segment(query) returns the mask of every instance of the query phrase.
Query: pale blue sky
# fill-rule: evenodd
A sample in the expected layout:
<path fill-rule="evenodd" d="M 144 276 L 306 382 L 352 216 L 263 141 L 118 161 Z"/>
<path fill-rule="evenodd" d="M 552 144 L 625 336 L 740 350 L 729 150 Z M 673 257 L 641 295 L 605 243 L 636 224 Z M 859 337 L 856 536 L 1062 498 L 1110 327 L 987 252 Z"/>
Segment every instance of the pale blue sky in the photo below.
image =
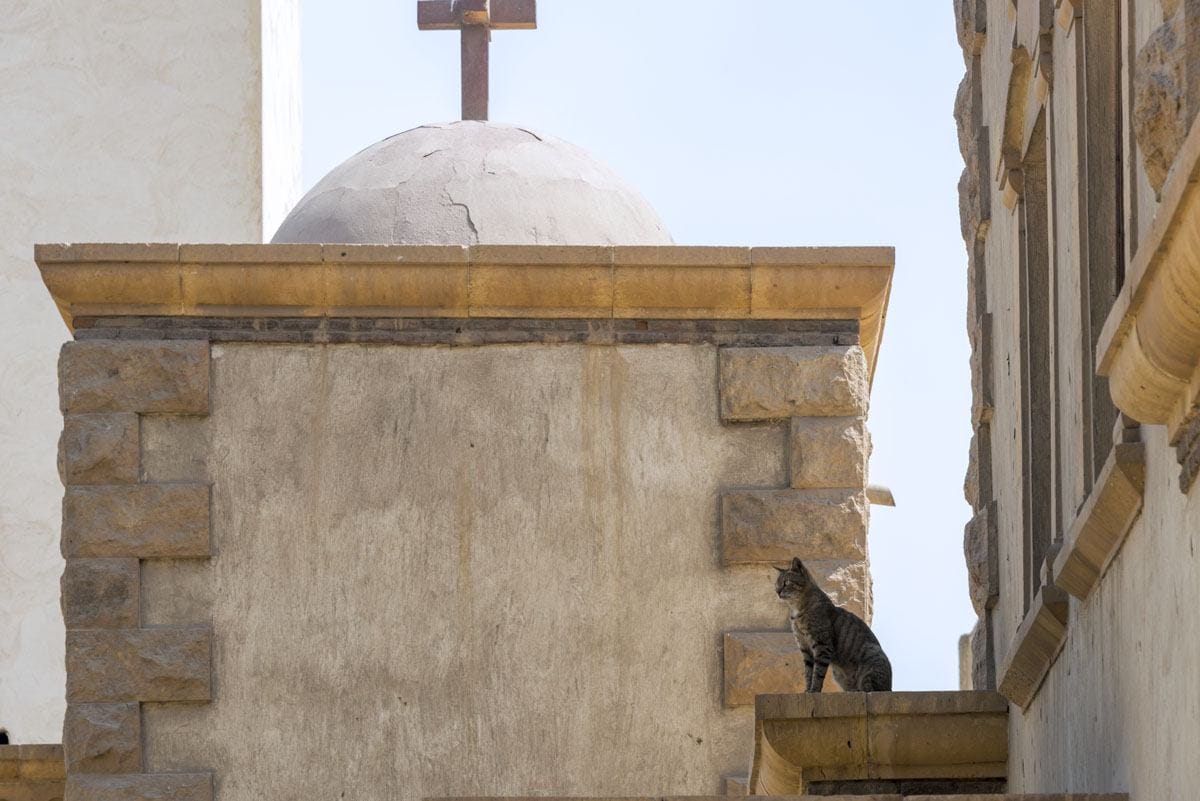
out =
<path fill-rule="evenodd" d="M 961 169 L 951 108 L 963 68 L 949 0 L 690 0 L 539 0 L 539 31 L 496 32 L 492 48 L 492 119 L 533 127 L 580 145 L 613 167 L 654 204 L 679 244 L 748 245 L 893 245 L 898 249 L 894 288 L 872 400 L 872 481 L 892 487 L 900 507 L 874 510 L 870 542 L 875 588 L 875 630 L 892 658 L 898 690 L 957 688 L 956 639 L 973 625 L 961 545 L 963 526 L 971 513 L 961 494 L 970 432 L 969 350 L 965 331 L 966 255 L 959 231 L 956 184 Z M 416 0 L 302 0 L 305 189 L 356 151 L 397 132 L 459 116 L 458 36 L 450 33 L 416 31 Z"/>

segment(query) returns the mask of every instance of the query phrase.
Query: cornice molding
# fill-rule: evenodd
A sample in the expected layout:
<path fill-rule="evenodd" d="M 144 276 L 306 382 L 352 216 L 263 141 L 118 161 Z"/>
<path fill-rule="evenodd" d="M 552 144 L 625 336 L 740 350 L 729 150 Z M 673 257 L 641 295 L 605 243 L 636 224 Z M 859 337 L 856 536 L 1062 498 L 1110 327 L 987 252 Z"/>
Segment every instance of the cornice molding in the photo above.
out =
<path fill-rule="evenodd" d="M 1200 123 L 1194 124 L 1176 160 L 1162 192 L 1158 212 L 1131 265 L 1126 280 L 1101 333 L 1097 347 L 1098 373 L 1109 378 L 1111 396 L 1119 409 L 1141 423 L 1167 425 L 1172 444 L 1195 412 L 1200 390 Z"/>
<path fill-rule="evenodd" d="M 860 322 L 860 340 L 873 377 L 886 318 L 895 258 L 893 247 L 774 248 L 661 247 L 266 245 L 75 244 L 37 246 L 35 255 L 43 280 L 70 329 L 76 317 L 151 316 L 210 317 L 376 317 L 789 320 L 852 319 Z"/>

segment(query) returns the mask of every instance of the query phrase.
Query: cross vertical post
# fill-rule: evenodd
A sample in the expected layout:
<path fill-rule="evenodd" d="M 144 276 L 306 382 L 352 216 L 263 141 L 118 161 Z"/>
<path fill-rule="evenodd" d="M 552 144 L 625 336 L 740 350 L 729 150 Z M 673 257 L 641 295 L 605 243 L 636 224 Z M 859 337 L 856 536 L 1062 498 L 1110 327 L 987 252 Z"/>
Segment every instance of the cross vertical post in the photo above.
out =
<path fill-rule="evenodd" d="M 418 27 L 422 30 L 460 30 L 461 36 L 462 119 L 487 121 L 489 109 L 489 58 L 491 31 L 507 29 L 536 29 L 536 0 L 418 0 Z"/>

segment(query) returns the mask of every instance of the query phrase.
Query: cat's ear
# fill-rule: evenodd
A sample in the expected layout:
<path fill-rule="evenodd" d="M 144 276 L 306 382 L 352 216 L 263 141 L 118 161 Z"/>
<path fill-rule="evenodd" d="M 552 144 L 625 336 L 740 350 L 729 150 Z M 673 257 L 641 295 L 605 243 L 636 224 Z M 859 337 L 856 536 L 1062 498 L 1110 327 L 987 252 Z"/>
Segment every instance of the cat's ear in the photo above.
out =
<path fill-rule="evenodd" d="M 803 568 L 801 560 L 797 557 L 793 558 L 790 567 L 790 571 L 800 572 Z"/>

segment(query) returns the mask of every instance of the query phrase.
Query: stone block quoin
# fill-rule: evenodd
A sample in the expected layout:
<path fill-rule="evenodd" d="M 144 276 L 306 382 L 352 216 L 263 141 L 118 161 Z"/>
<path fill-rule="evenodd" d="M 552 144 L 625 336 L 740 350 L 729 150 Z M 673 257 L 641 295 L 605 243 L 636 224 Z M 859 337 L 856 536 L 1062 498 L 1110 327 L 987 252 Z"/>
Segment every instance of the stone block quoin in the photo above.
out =
<path fill-rule="evenodd" d="M 870 579 L 867 563 L 867 536 L 870 505 L 866 493 L 871 442 L 866 423 L 871 382 L 865 354 L 859 346 L 793 346 L 789 347 L 725 347 L 719 351 L 719 405 L 722 421 L 729 424 L 775 422 L 788 425 L 786 443 L 787 487 L 726 488 L 720 498 L 720 557 L 724 567 L 782 565 L 798 555 L 833 601 L 869 621 L 871 609 Z M 722 651 L 722 703 L 729 708 L 752 705 L 756 695 L 803 692 L 803 661 L 791 631 L 726 631 Z M 837 689 L 831 678 L 826 688 Z"/>
<path fill-rule="evenodd" d="M 144 774 L 140 703 L 145 702 L 205 702 L 212 698 L 212 633 L 209 625 L 145 627 L 141 624 L 141 572 L 143 559 L 211 558 L 210 485 L 196 481 L 148 483 L 142 459 L 141 419 L 147 415 L 208 415 L 210 391 L 210 357 L 208 341 L 95 340 L 68 342 L 59 356 L 60 402 L 65 421 L 59 449 L 59 471 L 64 484 L 62 548 L 66 563 L 61 583 L 61 604 L 67 631 L 67 711 L 64 723 L 64 754 L 67 772 L 65 800 L 94 801 L 165 798 L 207 801 L 212 798 L 212 777 L 209 773 L 154 775 Z"/>

